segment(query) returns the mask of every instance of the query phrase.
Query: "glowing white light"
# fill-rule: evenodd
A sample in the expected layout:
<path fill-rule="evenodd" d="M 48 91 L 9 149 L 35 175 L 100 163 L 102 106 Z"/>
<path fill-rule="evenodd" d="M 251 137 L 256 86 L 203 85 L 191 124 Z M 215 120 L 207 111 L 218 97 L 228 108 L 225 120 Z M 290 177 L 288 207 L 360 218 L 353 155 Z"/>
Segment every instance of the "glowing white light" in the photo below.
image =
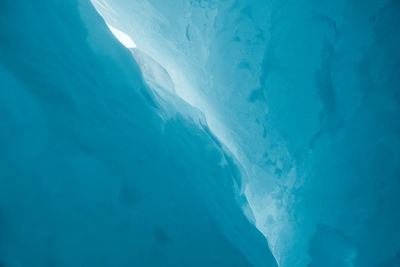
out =
<path fill-rule="evenodd" d="M 116 38 L 126 47 L 129 48 L 135 48 L 136 46 L 136 45 L 132 39 L 125 33 L 120 30 L 117 29 L 108 24 L 107 25 Z"/>

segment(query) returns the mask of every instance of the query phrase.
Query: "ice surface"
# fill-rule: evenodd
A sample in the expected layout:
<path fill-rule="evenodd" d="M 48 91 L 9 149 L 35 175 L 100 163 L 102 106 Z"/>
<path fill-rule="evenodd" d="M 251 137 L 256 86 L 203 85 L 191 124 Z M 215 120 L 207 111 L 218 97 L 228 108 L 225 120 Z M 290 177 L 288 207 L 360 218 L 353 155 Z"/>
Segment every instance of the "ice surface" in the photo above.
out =
<path fill-rule="evenodd" d="M 137 47 L 149 55 L 167 71 L 175 85 L 176 93 L 188 102 L 204 112 L 211 129 L 233 153 L 244 169 L 247 197 L 253 209 L 257 227 L 267 236 L 273 252 L 282 267 L 305 266 L 321 267 L 332 266 L 400 266 L 398 254 L 400 250 L 400 168 L 400 115 L 399 108 L 400 34 L 400 2 L 393 0 L 373 1 L 341 0 L 337 1 L 305 0 L 240 1 L 232 0 L 223 1 L 105 0 L 92 0 L 106 21 L 119 27 L 137 42 Z"/>
<path fill-rule="evenodd" d="M 125 47 L 130 48 L 135 48 L 136 46 L 136 45 L 132 39 L 125 33 L 119 30 L 108 24 L 108 27 L 114 35 Z"/>
<path fill-rule="evenodd" d="M 158 63 L 148 55 L 144 52 L 138 49 L 132 49 L 131 51 L 136 61 L 140 67 L 143 76 L 146 81 L 150 86 L 156 90 L 165 90 L 169 92 L 175 96 L 175 86 L 168 72 Z"/>
<path fill-rule="evenodd" d="M 92 0 L 102 19 L 87 0 L 64 0 L 21 1 L 2 0 L 0 7 L 0 266 L 277 266 L 268 247 L 282 267 L 377 267 L 400 267 L 400 49 L 400 2 L 396 0 L 306 0 L 224 0 Z M 125 49 L 112 35 L 106 24 L 126 34 L 132 41 Z M 269 242 L 251 225 L 247 219 L 254 220 Z"/>
<path fill-rule="evenodd" d="M 265 238 L 245 217 L 240 206 L 247 202 L 242 194 L 240 168 L 233 157 L 210 131 L 201 113 L 174 95 L 169 74 L 147 56 L 133 52 L 144 68 L 142 74 L 131 52 L 116 40 L 102 19 L 88 1 L 67 0 L 17 1 L 0 1 L 0 266 L 10 267 L 17 266 L 75 266 L 276 266 Z M 142 78 L 156 80 L 148 86 Z"/>

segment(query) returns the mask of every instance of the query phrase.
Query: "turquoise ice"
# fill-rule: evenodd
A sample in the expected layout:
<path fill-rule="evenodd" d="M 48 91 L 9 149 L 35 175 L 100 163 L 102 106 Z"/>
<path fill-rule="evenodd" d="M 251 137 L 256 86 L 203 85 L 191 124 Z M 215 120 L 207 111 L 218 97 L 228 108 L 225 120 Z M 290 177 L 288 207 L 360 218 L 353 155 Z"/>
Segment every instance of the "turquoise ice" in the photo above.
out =
<path fill-rule="evenodd" d="M 40 0 L 0 0 L 0 266 L 265 266 L 298 267 L 400 267 L 400 2 L 395 0 L 309 0 Z"/>

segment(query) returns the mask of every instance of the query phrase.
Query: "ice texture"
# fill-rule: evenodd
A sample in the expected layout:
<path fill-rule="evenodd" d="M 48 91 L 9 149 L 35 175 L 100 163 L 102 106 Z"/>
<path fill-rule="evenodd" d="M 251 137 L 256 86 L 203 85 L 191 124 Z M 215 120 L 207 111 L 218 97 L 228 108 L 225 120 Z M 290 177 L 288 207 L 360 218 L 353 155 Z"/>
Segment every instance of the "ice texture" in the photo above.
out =
<path fill-rule="evenodd" d="M 246 195 L 253 210 L 256 225 L 265 235 L 281 267 L 374 266 L 400 266 L 400 114 L 400 2 L 396 0 L 321 0 L 250 0 L 244 1 L 232 0 L 220 1 L 206 0 L 176 1 L 154 0 L 92 0 L 104 19 L 130 35 L 140 49 L 157 61 L 169 74 L 175 86 L 176 93 L 187 102 L 203 111 L 210 128 L 235 156 L 243 168 Z"/>
<path fill-rule="evenodd" d="M 241 209 L 246 203 L 242 188 L 240 166 L 230 152 L 210 131 L 202 113 L 176 96 L 171 78 L 162 66 L 140 50 L 130 51 L 117 41 L 102 18 L 88 0 L 1 0 L 0 5 L 0 267 L 111 266 L 277 266 L 266 239 L 248 220 Z M 149 67 L 139 69 L 135 59 Z"/>

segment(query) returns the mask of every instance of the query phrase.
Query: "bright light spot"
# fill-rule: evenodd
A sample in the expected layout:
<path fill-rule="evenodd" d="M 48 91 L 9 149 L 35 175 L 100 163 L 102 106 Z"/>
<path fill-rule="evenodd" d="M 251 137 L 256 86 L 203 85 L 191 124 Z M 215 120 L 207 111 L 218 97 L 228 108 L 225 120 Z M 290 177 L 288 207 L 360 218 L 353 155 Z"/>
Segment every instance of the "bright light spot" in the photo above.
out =
<path fill-rule="evenodd" d="M 125 47 L 130 48 L 135 48 L 136 46 L 136 45 L 132 39 L 125 33 L 120 30 L 117 29 L 108 24 L 107 25 L 111 31 L 115 36 Z"/>

